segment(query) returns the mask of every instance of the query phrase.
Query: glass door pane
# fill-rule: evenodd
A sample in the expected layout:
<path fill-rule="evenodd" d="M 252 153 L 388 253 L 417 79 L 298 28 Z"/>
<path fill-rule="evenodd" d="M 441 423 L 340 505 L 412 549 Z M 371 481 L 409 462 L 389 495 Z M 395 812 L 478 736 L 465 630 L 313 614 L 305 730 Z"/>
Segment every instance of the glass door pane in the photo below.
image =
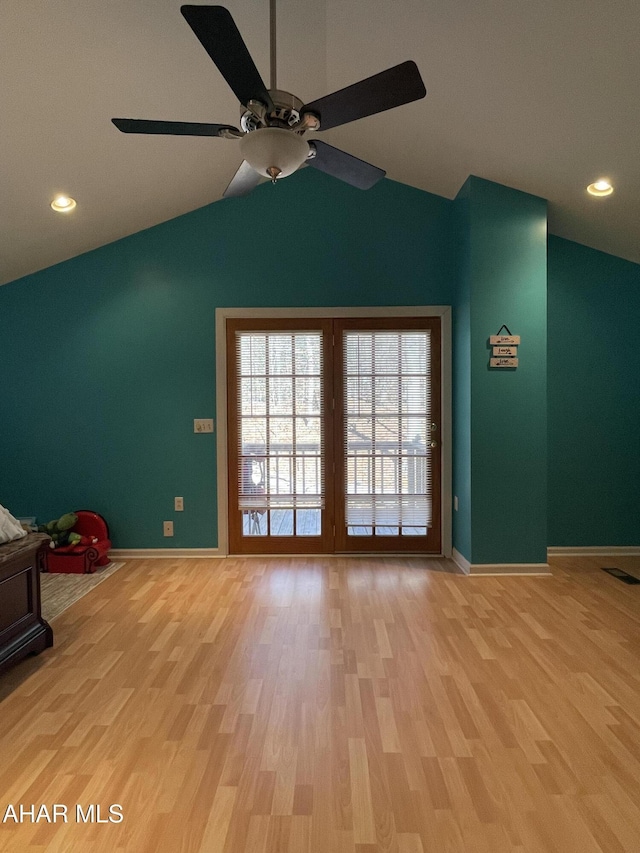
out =
<path fill-rule="evenodd" d="M 439 483 L 440 460 L 439 421 L 439 326 L 432 321 L 378 321 L 375 329 L 365 320 L 341 321 L 341 342 L 337 368 L 341 390 L 340 423 L 336 425 L 336 446 L 342 445 L 340 486 L 341 494 L 336 496 L 336 526 L 337 548 L 347 550 L 440 550 Z"/>
<path fill-rule="evenodd" d="M 246 323 L 237 320 L 236 327 L 228 331 L 233 373 L 229 385 L 235 385 L 233 412 L 230 404 L 230 439 L 234 444 L 230 477 L 230 512 L 237 517 L 230 525 L 231 546 L 243 552 L 280 552 L 321 549 L 321 540 L 325 539 L 325 431 L 324 373 L 326 336 L 322 328 L 286 328 L 290 323 L 280 320 L 275 328 L 242 328 Z"/>

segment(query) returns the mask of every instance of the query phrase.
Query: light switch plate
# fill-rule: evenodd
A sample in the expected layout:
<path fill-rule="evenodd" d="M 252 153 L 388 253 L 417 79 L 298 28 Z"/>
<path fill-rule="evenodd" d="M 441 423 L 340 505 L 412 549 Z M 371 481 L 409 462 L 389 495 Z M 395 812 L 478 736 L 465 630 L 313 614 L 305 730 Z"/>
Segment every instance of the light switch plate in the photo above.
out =
<path fill-rule="evenodd" d="M 213 419 L 194 419 L 194 433 L 213 433 L 214 429 L 214 423 Z"/>

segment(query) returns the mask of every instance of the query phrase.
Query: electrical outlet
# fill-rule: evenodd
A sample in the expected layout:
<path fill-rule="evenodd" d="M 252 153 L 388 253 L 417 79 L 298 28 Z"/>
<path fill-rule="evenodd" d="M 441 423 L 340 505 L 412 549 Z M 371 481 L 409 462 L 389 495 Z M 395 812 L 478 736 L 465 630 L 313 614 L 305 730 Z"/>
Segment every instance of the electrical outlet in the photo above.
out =
<path fill-rule="evenodd" d="M 175 511 L 184 511 L 184 501 L 183 497 L 175 497 L 174 500 L 174 507 Z"/>
<path fill-rule="evenodd" d="M 174 534 L 174 526 L 172 521 L 163 521 L 163 535 L 166 537 L 172 537 Z"/>
<path fill-rule="evenodd" d="M 194 433 L 213 433 L 214 429 L 214 423 L 213 419 L 194 419 Z"/>
<path fill-rule="evenodd" d="M 458 511 L 458 497 L 456 496 L 454 496 L 453 503 L 454 511 Z"/>

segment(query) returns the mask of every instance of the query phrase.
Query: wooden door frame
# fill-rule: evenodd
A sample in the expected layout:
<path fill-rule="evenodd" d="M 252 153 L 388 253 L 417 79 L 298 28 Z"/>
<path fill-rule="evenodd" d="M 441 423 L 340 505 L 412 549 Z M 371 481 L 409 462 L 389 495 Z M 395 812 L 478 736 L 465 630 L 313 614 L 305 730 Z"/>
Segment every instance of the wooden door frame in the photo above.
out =
<path fill-rule="evenodd" d="M 441 317 L 441 383 L 442 405 L 441 442 L 441 518 L 442 556 L 450 557 L 452 552 L 452 391 L 451 387 L 452 359 L 451 306 L 437 306 L 329 307 L 325 308 L 217 308 L 215 314 L 216 360 L 216 423 L 218 552 L 221 557 L 229 554 L 229 537 L 228 533 L 229 511 L 227 448 L 227 349 L 226 323 L 229 318 L 282 319 L 288 318 L 299 319 L 321 317 L 328 319 L 382 317 Z"/>

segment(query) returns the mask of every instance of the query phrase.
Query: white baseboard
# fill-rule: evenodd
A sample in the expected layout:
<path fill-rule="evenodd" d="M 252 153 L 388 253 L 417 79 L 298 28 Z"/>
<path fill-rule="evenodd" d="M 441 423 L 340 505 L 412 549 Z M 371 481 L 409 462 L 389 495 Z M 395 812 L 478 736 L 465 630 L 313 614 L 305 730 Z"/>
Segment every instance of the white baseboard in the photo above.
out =
<path fill-rule="evenodd" d="M 640 556 L 640 546 L 554 546 L 547 548 L 547 556 L 618 556 Z"/>
<path fill-rule="evenodd" d="M 551 576 L 551 571 L 548 563 L 516 563 L 494 564 L 472 564 L 459 552 L 454 547 L 452 555 L 452 559 L 466 575 L 473 576 L 506 576 L 510 575 L 519 576 Z"/>
<path fill-rule="evenodd" d="M 213 558 L 222 559 L 226 557 L 248 559 L 257 558 L 262 559 L 283 557 L 288 558 L 358 558 L 362 559 L 393 556 L 397 557 L 437 559 L 447 559 L 446 554 L 428 554 L 404 552 L 392 554 L 384 552 L 351 553 L 347 552 L 333 553 L 299 553 L 293 554 L 284 552 L 280 554 L 273 553 L 237 555 L 229 555 L 216 548 L 191 549 L 187 548 L 175 549 L 167 548 L 165 549 L 110 549 L 109 556 L 115 559 L 123 559 L 181 558 Z"/>
<path fill-rule="evenodd" d="M 471 564 L 455 547 L 452 550 L 451 558 L 456 564 L 463 572 L 463 573 L 468 575 L 470 572 L 470 568 Z"/>
<path fill-rule="evenodd" d="M 110 549 L 109 556 L 113 559 L 129 559 L 172 558 L 176 559 L 195 558 L 222 558 L 226 555 L 220 553 L 218 548 L 154 548 L 150 549 Z"/>

